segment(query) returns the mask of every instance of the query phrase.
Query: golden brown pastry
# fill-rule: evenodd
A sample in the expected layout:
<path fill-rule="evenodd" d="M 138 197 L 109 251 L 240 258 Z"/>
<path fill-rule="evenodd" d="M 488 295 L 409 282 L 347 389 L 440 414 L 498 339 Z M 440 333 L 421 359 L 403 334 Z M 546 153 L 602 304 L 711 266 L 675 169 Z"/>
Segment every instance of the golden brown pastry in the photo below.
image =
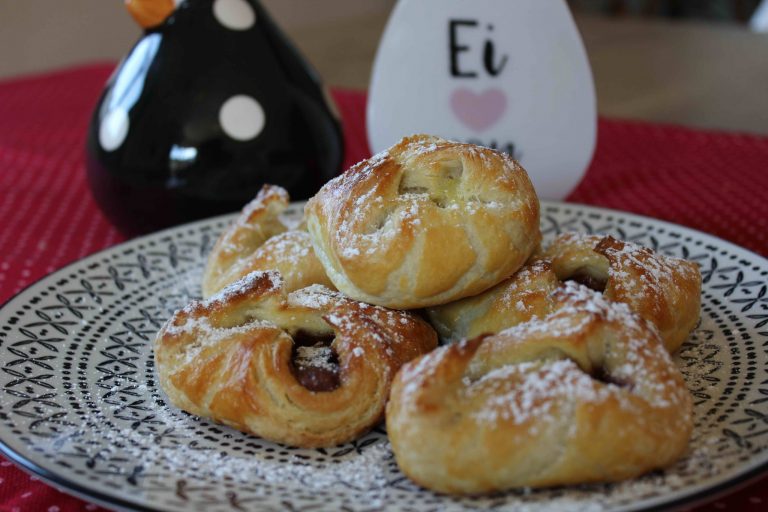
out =
<path fill-rule="evenodd" d="M 627 304 L 631 310 L 653 323 L 659 330 L 665 345 L 671 353 L 677 350 L 699 320 L 701 276 L 697 265 L 691 262 L 668 257 L 631 243 L 622 242 L 608 236 L 568 233 L 559 236 L 538 259 L 534 259 L 513 276 L 484 293 L 428 310 L 428 317 L 443 340 L 452 341 L 498 332 L 535 317 L 542 317 L 554 311 L 557 305 L 551 301 L 551 293 L 562 280 L 576 280 L 604 294 L 606 299 Z"/>
<path fill-rule="evenodd" d="M 536 317 L 541 318 L 554 311 L 552 292 L 560 286 L 560 282 L 548 261 L 535 259 L 525 265 L 511 277 L 483 293 L 446 304 L 427 309 L 427 317 L 444 342 L 452 342 L 484 335 L 496 333 Z"/>
<path fill-rule="evenodd" d="M 551 261 L 554 270 L 560 280 L 576 280 L 603 293 L 608 300 L 625 303 L 634 311 L 657 327 L 668 350 L 673 353 L 680 347 L 698 322 L 700 316 L 701 278 L 699 267 L 696 263 L 663 255 L 633 243 L 620 241 L 609 236 L 566 233 L 557 237 L 542 256 Z"/>
<path fill-rule="evenodd" d="M 305 210 L 307 225 L 317 255 L 334 285 L 348 296 L 366 302 L 399 309 L 419 308 L 444 303 L 481 292 L 513 274 L 538 246 L 540 241 L 538 200 L 525 170 L 505 154 L 473 145 L 453 142 L 425 135 L 416 135 L 402 140 L 390 149 L 356 165 L 324 186 L 308 203 Z"/>
<path fill-rule="evenodd" d="M 194 302 L 176 313 L 159 332 L 155 341 L 155 360 L 161 386 L 175 406 L 196 415 L 203 416 L 274 441 L 301 447 L 330 446 L 356 438 L 381 420 L 392 380 L 402 364 L 433 349 L 437 342 L 436 335 L 428 324 L 411 314 L 359 303 L 318 285 L 287 293 L 278 272 L 253 272 L 205 302 Z"/>
<path fill-rule="evenodd" d="M 465 494 L 483 493 L 519 487 L 538 487 L 623 480 L 672 463 L 685 452 L 692 429 L 692 402 L 682 377 L 661 342 L 657 330 L 623 304 L 606 301 L 601 295 L 575 282 L 566 282 L 554 292 L 553 300 L 561 305 L 545 319 L 534 319 L 496 335 L 444 346 L 404 366 L 394 382 L 387 410 L 387 430 L 397 462 L 405 474 L 424 487 L 441 492 Z"/>
<path fill-rule="evenodd" d="M 288 194 L 283 188 L 272 185 L 265 185 L 254 200 L 245 206 L 240 215 L 221 235 L 208 258 L 202 284 L 203 297 L 208 297 L 253 271 L 262 270 L 275 270 L 281 273 L 286 291 L 292 291 L 314 284 L 321 284 L 329 287 L 333 286 L 315 255 L 308 233 L 302 229 L 291 229 L 281 220 L 281 215 L 288 206 L 290 201 Z"/>

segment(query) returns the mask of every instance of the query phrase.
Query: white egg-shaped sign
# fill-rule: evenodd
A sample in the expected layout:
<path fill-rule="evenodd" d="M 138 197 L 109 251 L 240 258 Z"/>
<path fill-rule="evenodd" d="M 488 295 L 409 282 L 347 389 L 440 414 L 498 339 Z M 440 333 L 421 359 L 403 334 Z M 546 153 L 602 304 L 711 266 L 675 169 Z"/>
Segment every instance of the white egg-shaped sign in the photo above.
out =
<path fill-rule="evenodd" d="M 475 143 L 508 152 L 526 168 L 540 196 L 549 199 L 562 199 L 578 184 L 591 160 L 595 145 L 597 120 L 594 84 L 584 46 L 565 0 L 399 0 L 386 28 L 375 60 L 367 108 L 367 129 L 371 149 L 376 152 L 388 147 L 405 135 L 416 133 L 428 133 L 455 140 Z"/>

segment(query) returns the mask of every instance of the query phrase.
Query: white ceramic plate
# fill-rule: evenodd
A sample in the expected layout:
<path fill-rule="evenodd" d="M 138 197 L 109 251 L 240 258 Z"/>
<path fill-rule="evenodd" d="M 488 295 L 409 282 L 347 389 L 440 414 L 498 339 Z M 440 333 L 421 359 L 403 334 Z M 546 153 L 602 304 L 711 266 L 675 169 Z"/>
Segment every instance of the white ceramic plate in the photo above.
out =
<path fill-rule="evenodd" d="M 520 490 L 490 497 L 452 498 L 421 489 L 399 473 L 382 426 L 353 443 L 329 449 L 297 449 L 274 444 L 191 416 L 168 405 L 156 383 L 151 346 L 156 331 L 172 312 L 199 295 L 199 283 L 207 252 L 231 217 L 221 217 L 175 228 L 125 243 L 77 262 L 37 282 L 8 302 L 0 312 L 0 450 L 17 463 L 61 489 L 116 508 L 178 511 L 311 510 L 461 510 L 492 507 L 504 510 L 629 510 L 691 504 L 755 476 L 768 468 L 768 260 L 723 241 L 685 228 L 628 214 L 577 205 L 542 203 L 542 228 L 547 239 L 564 230 L 605 233 L 700 263 L 704 280 L 702 322 L 676 356 L 695 401 L 696 426 L 688 455 L 671 469 L 619 484 L 572 487 L 538 491 Z M 289 216 L 300 216 L 302 205 L 292 205 Z"/>

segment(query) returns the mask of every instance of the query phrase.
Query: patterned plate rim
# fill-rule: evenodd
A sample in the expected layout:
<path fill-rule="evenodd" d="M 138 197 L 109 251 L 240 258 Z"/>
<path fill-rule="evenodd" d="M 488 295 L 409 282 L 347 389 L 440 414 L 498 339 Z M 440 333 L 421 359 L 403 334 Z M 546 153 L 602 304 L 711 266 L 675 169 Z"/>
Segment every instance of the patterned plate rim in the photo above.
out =
<path fill-rule="evenodd" d="M 0 436 L 0 453 L 21 469 L 31 474 L 60 491 L 103 506 L 123 510 L 152 512 L 160 509 L 150 508 L 97 489 L 85 487 L 74 479 L 63 476 L 62 471 L 52 470 L 34 462 L 8 444 Z M 716 236 L 668 221 L 624 211 L 578 203 L 544 200 L 540 200 L 542 217 L 548 210 L 578 210 L 588 218 L 590 214 L 605 217 L 618 217 L 626 222 L 648 223 L 655 227 L 672 228 L 687 236 L 695 237 L 712 248 L 725 249 L 768 266 L 768 258 Z M 632 511 L 651 510 L 676 510 L 683 506 L 687 508 L 711 501 L 718 497 L 730 494 L 747 486 L 768 472 L 768 453 L 764 461 L 751 468 L 747 462 L 746 468 L 724 481 L 680 491 L 675 497 L 667 500 L 659 496 L 648 499 L 639 507 L 630 506 L 623 509 Z M 234 218 L 237 213 L 229 213 L 174 226 L 125 241 L 75 260 L 60 268 L 30 283 L 21 290 L 15 293 L 0 305 L 0 313 L 11 307 L 19 298 L 36 286 L 53 279 L 73 268 L 122 250 L 181 231 Z M 295 207 L 300 207 L 304 201 L 290 203 Z"/>

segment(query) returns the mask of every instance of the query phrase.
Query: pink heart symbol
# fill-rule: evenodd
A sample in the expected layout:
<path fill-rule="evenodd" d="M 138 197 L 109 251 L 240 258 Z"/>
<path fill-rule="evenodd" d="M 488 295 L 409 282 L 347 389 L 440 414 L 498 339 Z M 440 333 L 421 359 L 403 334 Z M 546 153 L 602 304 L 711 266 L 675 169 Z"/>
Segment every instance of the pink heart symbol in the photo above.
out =
<path fill-rule="evenodd" d="M 482 131 L 494 125 L 502 116 L 506 110 L 507 100 L 505 93 L 500 89 L 492 88 L 478 94 L 466 88 L 458 88 L 452 94 L 450 100 L 453 112 L 464 125 L 476 131 Z"/>

